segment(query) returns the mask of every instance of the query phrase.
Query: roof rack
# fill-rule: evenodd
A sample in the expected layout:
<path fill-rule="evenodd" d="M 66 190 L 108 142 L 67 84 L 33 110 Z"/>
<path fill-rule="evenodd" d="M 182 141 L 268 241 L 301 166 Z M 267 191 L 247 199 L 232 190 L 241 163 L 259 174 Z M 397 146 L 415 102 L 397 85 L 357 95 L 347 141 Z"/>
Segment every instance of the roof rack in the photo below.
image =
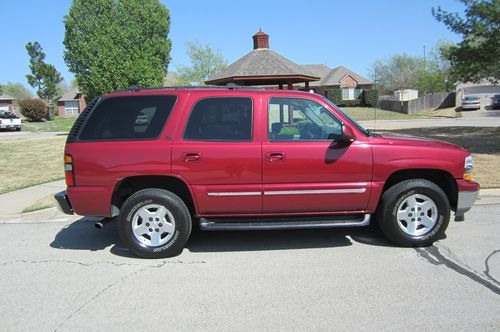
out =
<path fill-rule="evenodd" d="M 175 90 L 198 89 L 218 89 L 225 90 L 223 89 L 230 90 L 265 90 L 264 88 L 260 87 L 238 86 L 240 85 L 230 84 L 232 85 L 222 86 L 211 85 L 201 86 L 172 86 L 152 87 L 132 86 L 114 91 L 111 93 L 128 92 L 133 92 L 153 90 Z"/>

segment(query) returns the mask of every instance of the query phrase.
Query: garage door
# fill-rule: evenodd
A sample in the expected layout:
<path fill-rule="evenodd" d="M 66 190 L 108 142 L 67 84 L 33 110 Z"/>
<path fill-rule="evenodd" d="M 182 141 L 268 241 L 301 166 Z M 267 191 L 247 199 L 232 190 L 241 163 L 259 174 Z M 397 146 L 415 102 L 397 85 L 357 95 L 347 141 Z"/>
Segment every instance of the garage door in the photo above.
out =
<path fill-rule="evenodd" d="M 500 94 L 500 86 L 476 86 L 474 87 L 468 87 L 464 88 L 464 96 L 475 96 L 480 97 L 481 101 L 481 105 L 483 109 L 486 106 L 491 105 L 491 97 L 496 94 Z"/>

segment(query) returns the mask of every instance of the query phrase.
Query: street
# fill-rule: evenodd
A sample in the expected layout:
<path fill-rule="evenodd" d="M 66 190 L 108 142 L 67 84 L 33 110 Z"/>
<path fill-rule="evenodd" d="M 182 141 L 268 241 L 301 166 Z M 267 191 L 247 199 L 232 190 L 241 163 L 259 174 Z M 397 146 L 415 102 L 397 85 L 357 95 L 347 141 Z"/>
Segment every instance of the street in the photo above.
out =
<path fill-rule="evenodd" d="M 388 243 L 376 228 L 247 232 L 195 232 L 181 255 L 172 259 L 149 260 L 132 257 L 122 246 L 113 223 L 100 230 L 94 228 L 92 218 L 64 216 L 54 208 L 16 216 L 4 217 L 0 225 L 0 313 L 0 330 L 80 331 L 95 330 L 121 331 L 126 330 L 206 331 L 267 330 L 498 330 L 500 326 L 500 206 L 496 197 L 491 200 L 485 198 L 467 214 L 465 223 L 450 222 L 446 237 L 430 248 L 397 248 Z"/>

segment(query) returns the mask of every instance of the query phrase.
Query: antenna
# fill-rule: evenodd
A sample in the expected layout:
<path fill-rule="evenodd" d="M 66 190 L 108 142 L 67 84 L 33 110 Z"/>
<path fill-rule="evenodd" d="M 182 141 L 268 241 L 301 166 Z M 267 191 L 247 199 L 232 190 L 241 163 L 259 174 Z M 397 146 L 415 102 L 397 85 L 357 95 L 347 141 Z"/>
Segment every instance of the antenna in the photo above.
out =
<path fill-rule="evenodd" d="M 374 106 L 374 114 L 373 129 L 374 134 L 376 131 L 376 123 L 377 113 L 378 99 L 378 95 L 377 78 L 377 71 L 375 67 L 374 76 L 374 87 L 377 91 L 377 98 L 376 103 L 375 101 L 373 108 Z"/>

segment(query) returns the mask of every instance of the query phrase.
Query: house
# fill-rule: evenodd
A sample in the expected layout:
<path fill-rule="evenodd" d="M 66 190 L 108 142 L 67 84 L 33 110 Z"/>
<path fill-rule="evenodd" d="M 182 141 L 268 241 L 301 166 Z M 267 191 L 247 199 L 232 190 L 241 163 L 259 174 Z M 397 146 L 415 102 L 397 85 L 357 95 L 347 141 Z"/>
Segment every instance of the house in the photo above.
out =
<path fill-rule="evenodd" d="M 358 74 L 344 66 L 339 66 L 332 69 L 325 65 L 321 64 L 311 64 L 307 65 L 301 65 L 320 78 L 320 81 L 310 82 L 310 88 L 314 89 L 317 94 L 325 95 L 325 90 L 336 89 L 342 89 L 342 100 L 351 100 L 358 99 L 361 93 L 365 89 L 372 89 L 374 84 L 372 81 Z"/>
<path fill-rule="evenodd" d="M 459 106 L 462 104 L 462 99 L 467 96 L 475 96 L 480 97 L 480 100 L 482 108 L 491 105 L 491 97 L 496 94 L 500 94 L 500 85 L 496 85 L 492 83 L 492 80 L 485 79 L 477 83 L 465 82 L 458 82 L 456 85 L 456 105 Z"/>
<path fill-rule="evenodd" d="M 325 91 L 329 89 L 341 89 L 343 100 L 350 100 L 358 99 L 363 89 L 373 89 L 373 82 L 343 66 L 339 66 L 332 69 L 322 64 L 306 65 L 300 65 L 269 48 L 269 35 L 259 30 L 253 37 L 253 50 L 231 64 L 224 70 L 211 76 L 205 83 L 219 85 L 236 84 L 242 86 L 277 86 L 280 90 L 285 86 L 289 89 L 299 89 L 308 90 L 312 89 L 319 94 L 325 95 Z"/>
<path fill-rule="evenodd" d="M 15 99 L 15 98 L 5 93 L 0 93 L 0 111 L 5 111 L 14 112 L 14 108 L 13 103 Z"/>
<path fill-rule="evenodd" d="M 297 64 L 273 50 L 269 46 L 269 35 L 259 30 L 253 37 L 253 50 L 248 53 L 222 71 L 211 76 L 206 82 L 207 84 L 220 85 L 234 84 L 242 86 L 278 86 L 279 90 L 286 86 L 289 90 L 293 89 L 293 84 L 305 84 L 306 90 L 309 86 L 310 82 L 320 80 L 316 76 L 307 69 Z"/>
<path fill-rule="evenodd" d="M 79 114 L 86 106 L 86 102 L 83 95 L 78 88 L 73 88 L 73 89 L 63 94 L 58 100 L 58 115 L 63 117 L 68 116 L 75 116 Z"/>

